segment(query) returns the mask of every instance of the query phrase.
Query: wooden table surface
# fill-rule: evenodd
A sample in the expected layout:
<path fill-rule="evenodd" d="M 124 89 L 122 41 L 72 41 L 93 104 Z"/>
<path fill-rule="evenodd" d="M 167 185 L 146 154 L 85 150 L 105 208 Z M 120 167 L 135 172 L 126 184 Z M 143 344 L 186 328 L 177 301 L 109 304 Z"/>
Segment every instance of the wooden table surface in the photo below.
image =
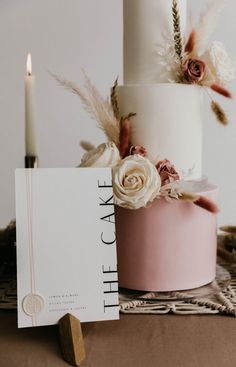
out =
<path fill-rule="evenodd" d="M 151 315 L 121 315 L 121 319 L 117 321 L 90 323 L 82 325 L 84 335 L 87 357 L 81 367 L 125 367 L 129 366 L 140 367 L 236 367 L 236 318 L 227 316 L 203 316 Z M 69 365 L 62 360 L 60 352 L 57 326 L 26 329 L 16 329 L 16 313 L 11 311 L 0 311 L 0 367 L 64 367 Z"/>

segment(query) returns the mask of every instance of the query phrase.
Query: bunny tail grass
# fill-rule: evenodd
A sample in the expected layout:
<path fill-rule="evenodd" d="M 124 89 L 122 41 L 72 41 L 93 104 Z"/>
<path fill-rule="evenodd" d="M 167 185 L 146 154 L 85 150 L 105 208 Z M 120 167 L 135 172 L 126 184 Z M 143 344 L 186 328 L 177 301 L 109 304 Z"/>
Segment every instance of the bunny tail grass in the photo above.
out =
<path fill-rule="evenodd" d="M 196 205 L 214 214 L 217 214 L 219 212 L 219 208 L 215 202 L 203 196 L 199 196 L 201 197 L 196 201 L 193 203 Z"/>

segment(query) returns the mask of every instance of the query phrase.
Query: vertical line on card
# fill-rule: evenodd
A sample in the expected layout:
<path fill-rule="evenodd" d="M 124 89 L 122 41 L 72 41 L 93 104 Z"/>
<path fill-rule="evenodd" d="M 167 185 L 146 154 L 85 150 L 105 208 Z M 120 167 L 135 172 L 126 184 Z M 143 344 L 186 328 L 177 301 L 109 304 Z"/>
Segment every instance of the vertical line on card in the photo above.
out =
<path fill-rule="evenodd" d="M 27 207 L 27 216 L 28 242 L 29 263 L 30 277 L 30 292 L 32 295 L 33 291 L 32 274 L 31 249 L 31 234 L 30 215 L 30 201 L 29 182 L 29 174 L 28 176 L 29 169 L 27 169 L 26 171 L 25 169 L 26 183 L 26 189 Z M 31 315 L 32 326 L 34 326 L 34 323 L 33 318 Z"/>
<path fill-rule="evenodd" d="M 35 278 L 35 271 L 34 252 L 34 213 L 33 186 L 33 173 L 31 169 L 30 172 L 30 194 L 31 212 L 31 252 L 32 270 L 32 277 L 33 291 L 34 295 L 36 293 Z M 37 325 L 37 318 L 35 314 L 34 319 L 35 325 Z"/>
<path fill-rule="evenodd" d="M 30 288 L 31 294 L 35 294 L 35 280 L 34 253 L 34 246 L 33 242 L 34 238 L 33 232 L 33 179 L 32 170 L 27 168 L 26 173 L 26 181 L 27 203 L 27 216 L 28 226 L 29 248 L 29 252 L 30 274 Z M 37 325 L 37 321 L 35 316 L 31 316 L 32 323 L 33 327 Z"/>

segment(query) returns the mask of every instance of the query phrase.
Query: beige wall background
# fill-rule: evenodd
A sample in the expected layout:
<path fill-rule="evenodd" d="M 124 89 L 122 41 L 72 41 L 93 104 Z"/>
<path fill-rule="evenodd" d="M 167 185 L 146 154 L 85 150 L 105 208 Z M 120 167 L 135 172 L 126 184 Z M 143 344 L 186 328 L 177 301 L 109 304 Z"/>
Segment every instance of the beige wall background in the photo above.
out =
<path fill-rule="evenodd" d="M 52 71 L 78 83 L 82 83 L 81 67 L 85 68 L 88 74 L 104 95 L 108 94 L 110 87 L 118 74 L 122 77 L 122 0 L 0 0 L 0 45 L 1 49 L 0 70 L 0 145 L 1 149 L 0 160 L 0 226 L 6 225 L 14 216 L 14 169 L 24 165 L 24 82 L 26 55 L 30 50 L 33 60 L 33 70 L 36 77 L 36 95 L 38 148 L 41 167 L 73 167 L 79 163 L 82 152 L 78 144 L 81 139 L 88 139 L 97 144 L 103 141 L 103 136 L 83 110 L 77 97 L 61 89 L 50 76 L 48 70 Z M 210 181 L 219 185 L 221 212 L 219 218 L 220 223 L 236 223 L 235 211 L 236 207 L 236 108 L 235 101 L 229 102 L 222 100 L 231 120 L 230 124 L 226 129 L 216 123 L 209 109 L 209 103 L 205 103 L 204 118 L 204 174 L 208 176 Z M 235 39 L 236 27 L 234 16 L 236 12 L 236 1 L 228 0 L 224 12 L 221 17 L 213 38 L 223 42 L 234 60 L 236 60 L 236 43 Z M 193 18 L 197 17 L 207 4 L 206 0 L 188 0 L 192 10 Z M 236 81 L 230 87 L 236 95 Z"/>

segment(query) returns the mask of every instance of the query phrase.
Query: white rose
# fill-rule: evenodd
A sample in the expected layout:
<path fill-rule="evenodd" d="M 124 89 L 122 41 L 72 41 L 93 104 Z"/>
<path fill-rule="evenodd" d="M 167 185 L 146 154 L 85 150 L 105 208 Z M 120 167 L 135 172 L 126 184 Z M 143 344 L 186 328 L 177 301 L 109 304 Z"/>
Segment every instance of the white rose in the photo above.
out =
<path fill-rule="evenodd" d="M 154 164 L 153 164 L 146 158 L 139 155 L 133 155 L 122 160 L 118 166 L 113 169 L 113 187 L 115 203 L 120 206 L 130 209 L 137 209 L 145 206 L 156 198 L 160 192 L 161 184 L 161 179 Z"/>
<path fill-rule="evenodd" d="M 106 143 L 104 143 L 100 145 L 96 148 L 92 149 L 85 153 L 83 157 L 82 158 L 81 163 L 78 167 L 93 167 L 98 168 L 109 167 L 113 167 L 117 165 L 120 161 L 121 160 L 120 156 L 119 151 L 114 143 L 110 142 Z"/>
<path fill-rule="evenodd" d="M 224 85 L 228 83 L 234 79 L 235 75 L 235 69 L 234 65 L 232 61 L 228 55 L 222 43 L 216 41 L 212 43 L 212 44 L 208 50 L 203 54 L 202 59 L 206 64 L 208 68 L 208 74 L 206 78 L 206 82 L 210 84 L 214 83 Z"/>

